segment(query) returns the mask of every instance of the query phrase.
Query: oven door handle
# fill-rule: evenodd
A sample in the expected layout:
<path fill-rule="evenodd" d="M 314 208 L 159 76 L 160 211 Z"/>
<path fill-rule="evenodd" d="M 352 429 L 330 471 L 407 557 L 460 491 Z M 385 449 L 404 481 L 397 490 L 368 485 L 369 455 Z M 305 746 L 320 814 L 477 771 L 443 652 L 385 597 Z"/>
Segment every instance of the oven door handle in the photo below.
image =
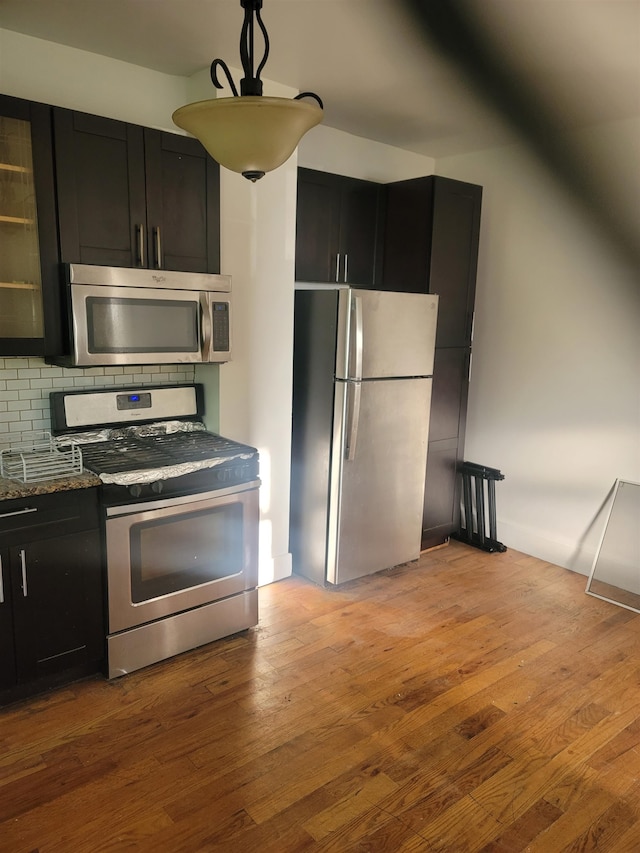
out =
<path fill-rule="evenodd" d="M 211 299 L 210 294 L 203 292 L 200 295 L 200 310 L 201 344 L 201 354 L 203 362 L 208 362 L 210 359 L 212 343 L 212 336 Z"/>

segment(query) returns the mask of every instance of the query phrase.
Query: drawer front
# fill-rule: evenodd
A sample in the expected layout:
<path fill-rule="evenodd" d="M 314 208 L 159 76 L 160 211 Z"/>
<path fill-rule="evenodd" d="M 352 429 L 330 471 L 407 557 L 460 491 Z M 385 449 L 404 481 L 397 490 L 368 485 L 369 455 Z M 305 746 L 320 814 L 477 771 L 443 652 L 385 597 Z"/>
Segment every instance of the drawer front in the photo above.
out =
<path fill-rule="evenodd" d="M 73 532 L 99 527 L 97 488 L 87 489 L 71 490 L 4 501 L 0 501 L 0 541 L 7 546 L 27 539 L 33 541 Z"/>

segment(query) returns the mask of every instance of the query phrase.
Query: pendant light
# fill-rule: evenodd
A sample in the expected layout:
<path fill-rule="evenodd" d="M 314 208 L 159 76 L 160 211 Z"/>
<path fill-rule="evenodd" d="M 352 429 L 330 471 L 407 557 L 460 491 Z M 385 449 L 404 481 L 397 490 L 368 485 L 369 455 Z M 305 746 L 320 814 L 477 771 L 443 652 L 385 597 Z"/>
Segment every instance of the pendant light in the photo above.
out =
<path fill-rule="evenodd" d="M 240 96 L 225 61 L 218 59 L 213 60 L 210 71 L 212 81 L 216 88 L 222 89 L 223 85 L 218 78 L 218 68 L 223 69 L 233 96 L 197 102 L 183 106 L 174 112 L 172 117 L 175 124 L 195 136 L 219 164 L 255 182 L 267 172 L 276 169 L 290 157 L 304 134 L 322 121 L 323 103 L 317 95 L 311 92 L 304 92 L 291 99 L 262 96 L 263 85 L 260 76 L 269 55 L 269 38 L 260 14 L 263 0 L 239 0 L 245 14 L 240 39 L 240 55 L 244 76 L 240 82 Z M 254 18 L 260 28 L 264 41 L 264 55 L 254 74 Z M 302 102 L 303 98 L 312 98 L 316 103 Z"/>

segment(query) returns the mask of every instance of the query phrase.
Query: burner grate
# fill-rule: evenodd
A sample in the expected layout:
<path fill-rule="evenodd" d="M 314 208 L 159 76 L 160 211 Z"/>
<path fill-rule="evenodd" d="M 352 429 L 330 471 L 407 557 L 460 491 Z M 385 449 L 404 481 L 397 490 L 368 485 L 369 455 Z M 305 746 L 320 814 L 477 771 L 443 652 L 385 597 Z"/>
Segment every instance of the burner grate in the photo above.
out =
<path fill-rule="evenodd" d="M 164 467 L 246 453 L 255 453 L 254 449 L 212 433 L 195 431 L 177 433 L 140 436 L 129 435 L 110 439 L 104 442 L 89 443 L 82 446 L 82 454 L 85 467 L 94 472 L 109 474 Z"/>

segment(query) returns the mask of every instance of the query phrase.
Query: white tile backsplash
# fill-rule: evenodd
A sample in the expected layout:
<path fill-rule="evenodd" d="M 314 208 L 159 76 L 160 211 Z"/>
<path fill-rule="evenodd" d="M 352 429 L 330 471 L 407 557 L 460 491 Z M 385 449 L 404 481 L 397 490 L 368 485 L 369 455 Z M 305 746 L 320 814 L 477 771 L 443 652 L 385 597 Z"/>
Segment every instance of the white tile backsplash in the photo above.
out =
<path fill-rule="evenodd" d="M 181 364 L 71 369 L 48 365 L 43 359 L 34 357 L 24 358 L 0 357 L 0 444 L 19 439 L 21 433 L 51 429 L 49 402 L 50 391 L 72 390 L 86 390 L 92 388 L 115 388 L 134 384 L 146 385 L 191 383 L 195 381 L 195 369 L 193 365 Z"/>

